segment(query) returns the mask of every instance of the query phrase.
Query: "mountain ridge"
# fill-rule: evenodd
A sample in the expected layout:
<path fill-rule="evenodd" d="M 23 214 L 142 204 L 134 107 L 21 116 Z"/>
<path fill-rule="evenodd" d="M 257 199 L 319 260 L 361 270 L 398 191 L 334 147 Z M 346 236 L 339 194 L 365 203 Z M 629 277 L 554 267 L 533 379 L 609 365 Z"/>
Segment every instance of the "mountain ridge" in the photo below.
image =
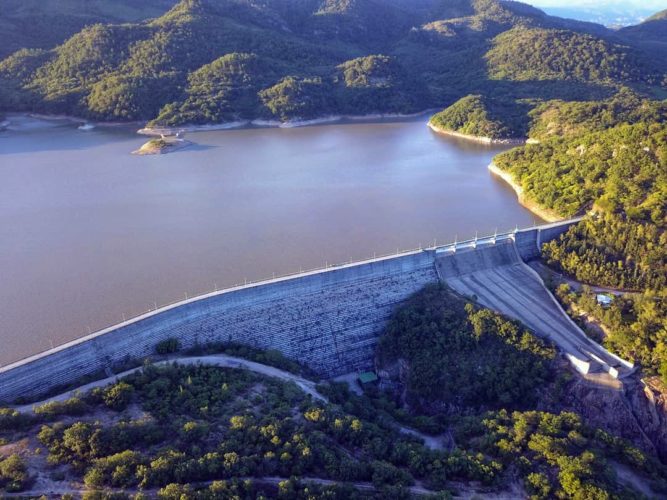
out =
<path fill-rule="evenodd" d="M 619 85 L 632 84 L 647 92 L 667 85 L 667 61 L 650 56 L 641 43 L 594 24 L 556 18 L 526 4 L 493 0 L 423 0 L 415 4 L 401 0 L 382 2 L 375 0 L 181 0 L 159 17 L 131 22 L 91 24 L 52 48 L 25 47 L 0 61 L 0 110 L 68 114 L 95 120 L 143 120 L 158 124 L 213 123 L 244 118 L 282 120 L 310 119 L 334 114 L 375 113 L 412 113 L 430 108 L 449 105 L 467 94 L 482 94 L 494 98 L 549 100 L 555 98 L 592 99 L 611 94 Z M 246 53 L 271 65 L 270 81 L 244 74 L 245 79 L 256 81 L 250 107 L 247 99 L 237 105 L 232 98 L 224 112 L 211 112 L 222 89 L 200 78 L 215 77 L 205 69 L 223 57 L 233 58 Z M 370 73 L 385 70 L 386 85 L 341 84 L 340 67 L 357 65 L 360 83 L 378 78 Z M 191 79 L 200 79 L 196 93 L 201 110 L 194 110 Z M 174 2 L 153 0 L 150 8 Z M 181 116 L 176 110 L 189 110 Z"/>

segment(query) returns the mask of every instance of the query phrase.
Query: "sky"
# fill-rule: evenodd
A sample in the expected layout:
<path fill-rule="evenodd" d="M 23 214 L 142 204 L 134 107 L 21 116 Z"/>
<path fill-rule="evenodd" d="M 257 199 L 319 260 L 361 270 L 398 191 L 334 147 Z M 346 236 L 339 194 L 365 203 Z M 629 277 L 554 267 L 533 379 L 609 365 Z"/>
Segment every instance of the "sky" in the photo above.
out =
<path fill-rule="evenodd" d="M 564 17 L 599 23 L 611 27 L 619 27 L 639 23 L 657 12 L 667 8 L 667 0 L 519 0 L 542 9 L 549 14 Z"/>
<path fill-rule="evenodd" d="M 587 0 L 529 0 L 526 2 L 538 7 L 555 7 L 574 8 L 583 7 L 598 8 L 604 6 L 612 6 L 618 8 L 626 7 L 629 9 L 648 9 L 658 11 L 667 8 L 667 0 Z"/>

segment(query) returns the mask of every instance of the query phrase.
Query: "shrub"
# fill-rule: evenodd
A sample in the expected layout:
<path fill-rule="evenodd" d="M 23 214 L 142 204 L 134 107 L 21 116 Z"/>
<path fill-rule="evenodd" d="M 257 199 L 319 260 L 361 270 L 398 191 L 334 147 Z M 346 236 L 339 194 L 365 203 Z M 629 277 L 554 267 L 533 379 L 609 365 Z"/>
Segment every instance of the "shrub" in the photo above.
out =
<path fill-rule="evenodd" d="M 32 419 L 27 415 L 10 408 L 0 408 L 0 431 L 13 431 L 22 429 L 29 425 Z"/>
<path fill-rule="evenodd" d="M 119 382 L 105 389 L 103 397 L 105 405 L 111 409 L 118 411 L 125 409 L 131 400 L 134 391 L 134 387 L 125 382 Z"/>
<path fill-rule="evenodd" d="M 79 416 L 85 414 L 87 410 L 87 404 L 78 397 L 72 397 L 64 401 L 50 401 L 34 408 L 35 414 L 40 416 L 46 420 L 50 420 L 61 415 L 66 415 Z"/>
<path fill-rule="evenodd" d="M 0 486 L 4 486 L 7 492 L 16 492 L 21 491 L 27 487 L 30 478 L 28 474 L 26 465 L 22 458 L 17 454 L 13 454 L 0 462 Z"/>

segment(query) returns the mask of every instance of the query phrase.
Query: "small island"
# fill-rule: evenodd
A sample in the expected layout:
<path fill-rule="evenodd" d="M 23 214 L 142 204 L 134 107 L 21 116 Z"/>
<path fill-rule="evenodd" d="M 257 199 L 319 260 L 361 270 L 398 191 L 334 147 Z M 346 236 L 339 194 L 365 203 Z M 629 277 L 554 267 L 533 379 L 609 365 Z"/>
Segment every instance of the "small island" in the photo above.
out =
<path fill-rule="evenodd" d="M 132 154 L 139 155 L 157 155 L 170 153 L 188 147 L 193 143 L 178 136 L 174 137 L 164 136 L 161 137 L 152 139 L 145 143 L 139 149 L 132 152 Z"/>

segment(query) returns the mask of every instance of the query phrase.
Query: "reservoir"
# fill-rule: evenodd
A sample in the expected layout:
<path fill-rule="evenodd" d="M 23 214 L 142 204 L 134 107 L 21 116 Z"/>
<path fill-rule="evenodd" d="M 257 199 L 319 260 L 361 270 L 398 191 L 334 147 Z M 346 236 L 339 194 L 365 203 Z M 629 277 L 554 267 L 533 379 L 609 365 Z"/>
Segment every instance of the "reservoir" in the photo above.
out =
<path fill-rule="evenodd" d="M 504 147 L 479 144 L 435 134 L 426 127 L 427 116 L 398 122 L 336 124 L 287 129 L 259 128 L 197 132 L 187 136 L 195 145 L 164 156 L 135 156 L 128 154 L 147 141 L 131 127 L 100 127 L 84 132 L 71 122 L 10 116 L 10 129 L 0 133 L 0 364 L 6 364 L 179 299 L 244 282 L 378 255 L 467 238 L 542 222 L 518 204 L 513 190 L 487 172 L 487 164 Z"/>

